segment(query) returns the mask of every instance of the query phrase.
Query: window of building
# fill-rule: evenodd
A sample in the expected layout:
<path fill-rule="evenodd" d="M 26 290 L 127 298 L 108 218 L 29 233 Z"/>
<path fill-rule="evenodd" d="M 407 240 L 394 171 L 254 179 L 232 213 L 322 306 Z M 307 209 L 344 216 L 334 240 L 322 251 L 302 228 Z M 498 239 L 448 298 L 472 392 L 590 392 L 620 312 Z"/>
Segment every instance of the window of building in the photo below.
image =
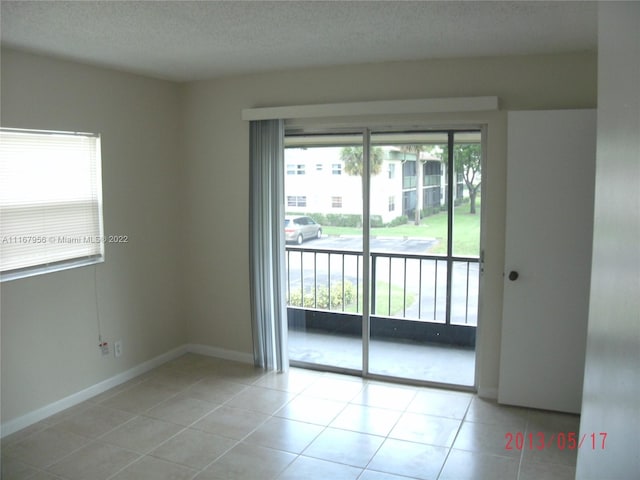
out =
<path fill-rule="evenodd" d="M 387 211 L 391 212 L 395 211 L 395 196 L 390 196 L 389 199 L 389 210 Z"/>
<path fill-rule="evenodd" d="M 323 169 L 323 164 L 316 164 L 316 171 L 322 171 Z"/>
<path fill-rule="evenodd" d="M 332 174 L 335 175 L 341 175 L 342 173 L 342 164 L 338 163 L 334 163 L 336 164 L 332 164 Z"/>
<path fill-rule="evenodd" d="M 288 175 L 305 175 L 306 171 L 306 166 L 303 164 L 287 164 L 286 173 Z"/>
<path fill-rule="evenodd" d="M 332 204 L 332 208 L 342 208 L 342 197 L 340 196 L 332 196 L 331 199 Z"/>
<path fill-rule="evenodd" d="M 395 166 L 397 166 L 393 163 L 389 163 L 388 166 L 388 178 L 390 179 L 394 179 L 395 177 Z"/>
<path fill-rule="evenodd" d="M 94 134 L 8 129 L 0 129 L 0 270 L 2 280 L 9 280 L 101 262 L 104 258 L 104 238 L 102 218 L 102 203 L 100 137 Z"/>
<path fill-rule="evenodd" d="M 287 196 L 287 206 L 292 207 L 306 207 L 307 203 L 307 197 L 305 196 Z"/>

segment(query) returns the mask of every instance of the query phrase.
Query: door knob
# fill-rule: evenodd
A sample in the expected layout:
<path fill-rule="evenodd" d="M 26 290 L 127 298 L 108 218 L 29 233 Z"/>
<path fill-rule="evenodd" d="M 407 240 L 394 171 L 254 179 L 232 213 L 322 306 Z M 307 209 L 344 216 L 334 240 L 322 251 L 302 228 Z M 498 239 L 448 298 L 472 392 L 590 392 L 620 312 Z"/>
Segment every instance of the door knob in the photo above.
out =
<path fill-rule="evenodd" d="M 508 275 L 508 277 L 510 281 L 514 281 L 518 279 L 519 275 L 517 271 L 510 271 Z"/>

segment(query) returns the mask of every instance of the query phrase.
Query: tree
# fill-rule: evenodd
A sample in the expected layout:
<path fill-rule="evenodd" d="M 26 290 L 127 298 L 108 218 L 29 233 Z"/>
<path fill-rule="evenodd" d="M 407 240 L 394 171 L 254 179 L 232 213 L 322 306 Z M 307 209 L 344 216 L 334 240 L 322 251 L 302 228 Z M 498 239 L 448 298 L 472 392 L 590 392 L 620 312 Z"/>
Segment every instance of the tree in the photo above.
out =
<path fill-rule="evenodd" d="M 363 147 L 350 146 L 348 147 L 343 147 L 341 151 L 340 158 L 345 164 L 344 169 L 347 174 L 355 176 L 363 176 Z M 370 171 L 372 175 L 377 175 L 381 171 L 383 160 L 383 151 L 381 147 L 373 147 L 370 151 L 370 156 L 371 160 Z"/>
<path fill-rule="evenodd" d="M 480 175 L 481 167 L 481 146 L 478 144 L 456 144 L 454 150 L 454 156 L 455 170 L 462 173 L 466 185 L 469 192 L 470 202 L 470 214 L 476 214 L 476 198 L 481 185 Z"/>

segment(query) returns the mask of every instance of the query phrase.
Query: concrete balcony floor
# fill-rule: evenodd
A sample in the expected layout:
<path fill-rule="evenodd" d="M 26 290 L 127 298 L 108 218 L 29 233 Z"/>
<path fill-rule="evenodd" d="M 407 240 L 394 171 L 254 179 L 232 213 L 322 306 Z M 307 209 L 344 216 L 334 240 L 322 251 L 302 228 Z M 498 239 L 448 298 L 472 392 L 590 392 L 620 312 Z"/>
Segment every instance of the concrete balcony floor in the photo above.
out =
<path fill-rule="evenodd" d="M 435 344 L 422 344 L 390 339 L 388 340 L 370 340 L 369 373 L 395 377 L 404 380 L 413 380 L 473 387 L 475 376 L 475 349 Z M 290 361 L 296 365 L 298 361 L 316 366 L 328 366 L 333 368 L 362 370 L 362 339 L 355 336 L 341 335 L 316 331 L 303 331 L 289 330 L 288 344 Z"/>

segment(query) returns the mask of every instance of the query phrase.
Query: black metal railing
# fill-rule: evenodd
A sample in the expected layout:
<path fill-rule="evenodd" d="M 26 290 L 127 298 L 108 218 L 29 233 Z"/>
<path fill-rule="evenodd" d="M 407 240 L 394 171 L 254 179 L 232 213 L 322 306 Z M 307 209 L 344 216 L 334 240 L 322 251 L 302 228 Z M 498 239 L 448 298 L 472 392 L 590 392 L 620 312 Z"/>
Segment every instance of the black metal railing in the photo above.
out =
<path fill-rule="evenodd" d="M 449 324 L 475 326 L 477 322 L 477 290 L 479 275 L 479 258 L 381 252 L 371 252 L 371 316 Z M 347 250 L 334 250 L 286 246 L 286 272 L 287 302 L 289 307 L 358 314 L 362 313 L 362 252 Z"/>

